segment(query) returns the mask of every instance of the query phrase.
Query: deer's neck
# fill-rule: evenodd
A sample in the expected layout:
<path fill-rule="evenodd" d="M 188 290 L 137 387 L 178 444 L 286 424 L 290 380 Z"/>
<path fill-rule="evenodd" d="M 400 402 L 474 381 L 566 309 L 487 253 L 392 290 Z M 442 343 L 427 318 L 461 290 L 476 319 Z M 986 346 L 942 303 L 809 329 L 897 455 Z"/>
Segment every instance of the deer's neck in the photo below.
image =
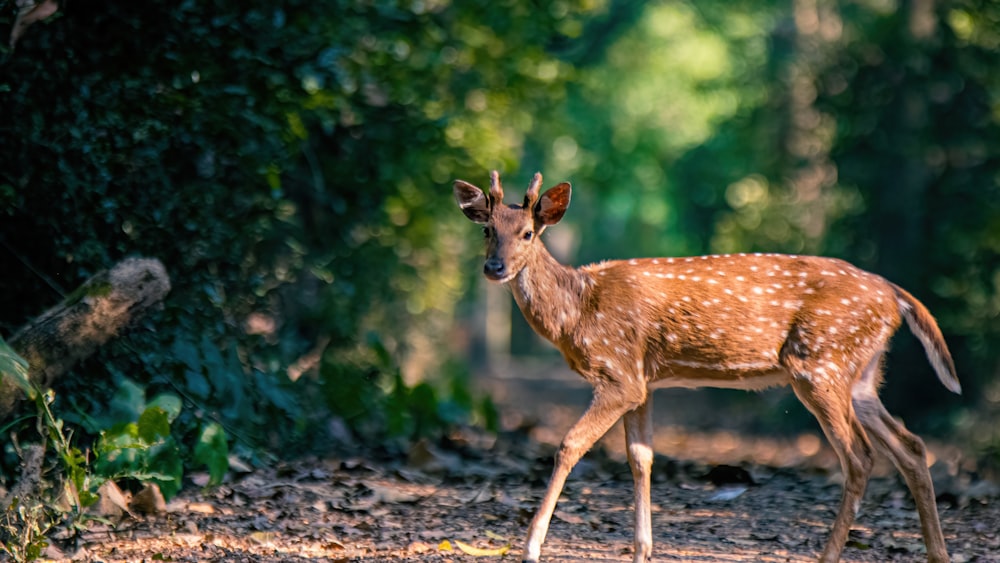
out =
<path fill-rule="evenodd" d="M 528 263 L 512 281 L 510 285 L 515 299 L 524 316 L 535 331 L 558 346 L 563 337 L 570 333 L 579 320 L 581 305 L 585 293 L 590 287 L 589 278 L 583 273 L 561 264 L 549 254 L 545 247 L 541 246 L 533 260 Z"/>

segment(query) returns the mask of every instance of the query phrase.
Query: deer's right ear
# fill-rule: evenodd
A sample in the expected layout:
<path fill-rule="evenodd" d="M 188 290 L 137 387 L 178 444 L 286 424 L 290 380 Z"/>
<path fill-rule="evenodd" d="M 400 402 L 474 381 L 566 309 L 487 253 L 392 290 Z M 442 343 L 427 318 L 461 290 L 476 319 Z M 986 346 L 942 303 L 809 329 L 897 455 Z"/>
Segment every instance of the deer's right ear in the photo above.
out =
<path fill-rule="evenodd" d="M 536 218 L 541 224 L 546 226 L 553 225 L 559 222 L 565 213 L 570 203 L 571 191 L 571 187 L 569 183 L 563 182 L 546 191 L 539 199 L 535 207 L 535 214 Z"/>
<path fill-rule="evenodd" d="M 480 188 L 461 180 L 455 180 L 453 188 L 454 195 L 459 206 L 464 214 L 472 221 L 479 224 L 484 224 L 488 223 L 490 217 L 490 213 L 488 201 L 484 193 Z"/>

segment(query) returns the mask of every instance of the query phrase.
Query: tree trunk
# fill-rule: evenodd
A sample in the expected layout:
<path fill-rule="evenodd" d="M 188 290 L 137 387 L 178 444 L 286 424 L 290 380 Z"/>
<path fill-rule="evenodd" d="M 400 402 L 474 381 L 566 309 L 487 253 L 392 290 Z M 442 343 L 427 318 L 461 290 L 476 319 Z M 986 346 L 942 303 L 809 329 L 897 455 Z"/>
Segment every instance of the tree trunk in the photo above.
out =
<path fill-rule="evenodd" d="M 61 303 L 27 324 L 15 333 L 7 343 L 29 363 L 29 380 L 41 387 L 46 387 L 76 363 L 94 353 L 98 347 L 117 335 L 150 307 L 160 302 L 170 290 L 170 280 L 160 260 L 144 258 L 127 258 L 109 270 L 100 272 L 88 280 Z M 0 380 L 0 420 L 8 415 L 22 395 L 21 390 L 6 377 Z"/>

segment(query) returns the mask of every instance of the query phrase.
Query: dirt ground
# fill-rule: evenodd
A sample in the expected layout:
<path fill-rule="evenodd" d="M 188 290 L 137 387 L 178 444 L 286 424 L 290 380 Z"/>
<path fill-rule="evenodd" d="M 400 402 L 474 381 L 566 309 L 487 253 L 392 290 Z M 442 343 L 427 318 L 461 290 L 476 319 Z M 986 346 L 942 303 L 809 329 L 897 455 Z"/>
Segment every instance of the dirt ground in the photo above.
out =
<path fill-rule="evenodd" d="M 556 442 L 586 405 L 587 391 L 565 374 L 542 369 L 536 377 L 531 369 L 521 369 L 519 378 L 487 377 L 482 384 L 496 395 L 509 431 L 496 438 L 470 431 L 457 433 L 444 443 L 416 445 L 404 459 L 346 456 L 334 459 L 308 459 L 233 476 L 225 485 L 208 491 L 188 486 L 161 514 L 127 516 L 115 526 L 94 526 L 73 540 L 65 538 L 49 556 L 96 561 L 470 561 L 476 559 L 519 560 L 524 533 L 546 485 Z M 812 429 L 776 438 L 740 431 L 748 426 L 743 414 L 717 412 L 717 422 L 706 415 L 715 405 L 692 394 L 657 395 L 658 457 L 654 465 L 653 522 L 656 561 L 714 562 L 747 561 L 785 562 L 814 561 L 821 549 L 840 500 L 839 472 L 832 455 Z M 631 477 L 623 460 L 620 428 L 616 428 L 574 471 L 561 499 L 542 553 L 544 561 L 632 561 Z M 929 441 L 941 520 L 953 562 L 1000 561 L 1000 491 L 993 482 L 981 478 L 958 447 Z M 925 558 L 918 519 L 906 489 L 884 461 L 878 465 L 842 559 L 849 562 L 919 561 Z M 684 426 L 685 415 L 716 424 Z M 763 396 L 764 405 L 780 404 L 780 398 Z"/>

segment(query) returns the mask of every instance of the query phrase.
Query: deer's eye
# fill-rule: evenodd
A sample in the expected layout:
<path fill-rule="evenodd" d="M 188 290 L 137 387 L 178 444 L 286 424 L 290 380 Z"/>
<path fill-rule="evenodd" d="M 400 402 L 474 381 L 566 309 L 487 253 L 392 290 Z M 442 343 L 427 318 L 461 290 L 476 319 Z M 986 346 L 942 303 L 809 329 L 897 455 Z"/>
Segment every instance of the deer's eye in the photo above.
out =
<path fill-rule="evenodd" d="M 533 231 L 528 230 L 530 231 L 526 231 L 523 235 L 523 239 L 526 241 L 530 241 L 533 237 L 534 234 Z"/>
<path fill-rule="evenodd" d="M 490 234 L 490 227 L 488 226 L 483 226 L 482 231 L 483 229 L 483 234 L 485 238 L 489 238 Z"/>

